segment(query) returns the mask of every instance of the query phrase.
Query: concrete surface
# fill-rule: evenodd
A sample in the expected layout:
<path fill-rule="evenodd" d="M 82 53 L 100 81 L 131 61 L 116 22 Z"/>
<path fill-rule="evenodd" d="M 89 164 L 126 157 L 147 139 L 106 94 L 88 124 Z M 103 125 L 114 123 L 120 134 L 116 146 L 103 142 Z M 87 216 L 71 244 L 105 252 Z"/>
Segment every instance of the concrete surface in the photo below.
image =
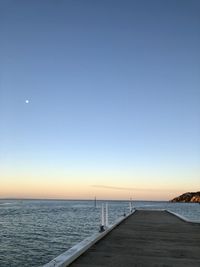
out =
<path fill-rule="evenodd" d="M 144 267 L 160 266 L 167 267 L 172 266 L 187 267 L 200 267 L 200 224 L 196 224 L 185 222 L 173 215 L 165 211 L 136 211 L 134 215 L 131 216 L 88 250 L 71 264 L 68 266 L 73 267 Z"/>
<path fill-rule="evenodd" d="M 124 217 L 124 216 L 118 219 L 113 225 L 107 225 L 109 226 L 105 227 L 105 231 L 104 231 L 100 233 L 98 232 L 80 242 L 63 253 L 59 255 L 43 266 L 44 267 L 64 267 L 69 266 L 70 262 L 71 263 L 86 251 L 93 245 L 98 241 L 100 240 L 111 231 L 125 220 L 135 212 L 135 210 Z"/>

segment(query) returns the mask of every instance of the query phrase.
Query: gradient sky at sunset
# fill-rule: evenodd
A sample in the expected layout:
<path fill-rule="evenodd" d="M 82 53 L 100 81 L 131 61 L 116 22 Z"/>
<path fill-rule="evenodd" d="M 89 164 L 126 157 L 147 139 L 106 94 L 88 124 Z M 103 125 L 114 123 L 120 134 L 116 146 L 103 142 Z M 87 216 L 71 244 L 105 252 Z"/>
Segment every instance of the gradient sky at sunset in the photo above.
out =
<path fill-rule="evenodd" d="M 0 5 L 0 62 L 0 198 L 10 197 L 41 198 L 93 198 L 124 199 L 130 198 L 137 199 L 167 200 L 186 191 L 196 191 L 200 189 L 200 54 L 200 1 L 196 0 L 98 0 L 43 1 L 39 0 L 1 0 Z"/>

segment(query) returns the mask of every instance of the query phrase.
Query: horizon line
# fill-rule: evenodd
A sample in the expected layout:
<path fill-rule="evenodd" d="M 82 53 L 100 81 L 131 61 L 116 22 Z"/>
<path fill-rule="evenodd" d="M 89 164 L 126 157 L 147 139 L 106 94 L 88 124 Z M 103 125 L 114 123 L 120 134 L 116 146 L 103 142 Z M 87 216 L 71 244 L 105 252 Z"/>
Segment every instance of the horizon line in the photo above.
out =
<path fill-rule="evenodd" d="M 91 199 L 68 198 L 34 198 L 28 197 L 24 198 L 16 197 L 5 197 L 1 198 L 0 196 L 0 200 L 41 200 L 58 201 L 93 201 L 95 200 L 95 196 L 93 199 L 89 198 Z M 124 202 L 137 201 L 156 202 L 168 202 L 171 200 L 148 200 L 142 199 L 142 200 L 130 198 L 128 199 L 112 199 L 96 198 L 96 201 L 122 201 Z"/>

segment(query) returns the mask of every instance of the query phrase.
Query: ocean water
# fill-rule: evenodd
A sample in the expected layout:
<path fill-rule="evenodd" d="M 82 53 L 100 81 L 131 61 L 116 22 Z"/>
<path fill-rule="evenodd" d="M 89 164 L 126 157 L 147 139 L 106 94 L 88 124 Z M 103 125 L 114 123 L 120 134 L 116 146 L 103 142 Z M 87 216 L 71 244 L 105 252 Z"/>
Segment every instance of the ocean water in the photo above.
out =
<path fill-rule="evenodd" d="M 100 221 L 101 205 L 103 201 L 97 201 L 97 207 L 94 206 L 94 201 L 44 200 L 0 200 L 0 267 L 38 267 L 48 262 L 71 247 L 99 230 Z M 137 208 L 150 209 L 168 209 L 186 217 L 189 219 L 200 221 L 200 205 L 193 203 L 146 202 L 138 201 L 134 201 L 133 206 Z M 129 212 L 129 203 L 124 201 L 107 201 L 109 210 L 109 223 L 112 224 L 122 215 Z"/>

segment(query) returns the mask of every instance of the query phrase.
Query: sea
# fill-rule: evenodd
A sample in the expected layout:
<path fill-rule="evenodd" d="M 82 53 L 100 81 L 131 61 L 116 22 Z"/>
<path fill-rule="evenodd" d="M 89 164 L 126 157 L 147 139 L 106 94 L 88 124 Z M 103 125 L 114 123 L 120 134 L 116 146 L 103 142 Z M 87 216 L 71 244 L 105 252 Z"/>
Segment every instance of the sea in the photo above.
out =
<path fill-rule="evenodd" d="M 108 203 L 108 216 L 109 224 L 113 224 L 118 218 L 129 212 L 129 201 L 102 201 L 84 200 L 0 200 L 0 267 L 38 267 L 47 263 L 74 245 L 86 238 L 99 231 L 99 227 L 101 223 L 101 209 L 102 203 Z M 197 203 L 175 203 L 147 201 L 132 201 L 133 207 L 140 209 L 167 209 L 177 213 L 191 220 L 200 221 L 200 205 Z"/>

